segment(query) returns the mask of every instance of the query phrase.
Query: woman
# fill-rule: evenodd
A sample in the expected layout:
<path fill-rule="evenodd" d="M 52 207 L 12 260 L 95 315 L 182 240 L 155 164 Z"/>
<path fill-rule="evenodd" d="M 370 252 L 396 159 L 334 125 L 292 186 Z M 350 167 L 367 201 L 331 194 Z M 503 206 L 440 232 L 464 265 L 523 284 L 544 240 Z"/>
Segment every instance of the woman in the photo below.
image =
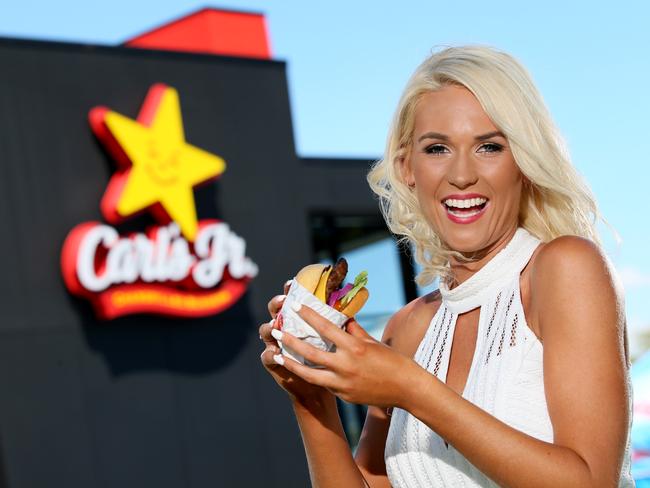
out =
<path fill-rule="evenodd" d="M 265 368 L 289 394 L 303 436 L 313 487 L 390 487 L 463 486 L 590 487 L 631 486 L 629 451 L 631 391 L 622 293 L 611 265 L 601 249 L 594 224 L 599 215 L 594 198 L 573 167 L 542 100 L 525 69 L 508 54 L 482 46 L 451 47 L 433 54 L 416 70 L 399 102 L 383 159 L 375 164 L 368 177 L 391 231 L 406 238 L 415 246 L 417 259 L 424 268 L 417 281 L 423 285 L 440 276 L 440 290 L 407 304 L 390 319 L 380 343 L 373 339 L 352 319 L 344 332 L 303 305 L 297 313 L 337 346 L 335 352 L 322 352 L 279 330 L 274 320 L 259 329 L 266 346 L 261 358 Z M 342 431 L 334 394 L 347 401 L 370 405 L 357 453 L 353 458 Z M 278 354 L 277 339 L 323 368 L 308 368 Z M 278 313 L 284 296 L 276 296 L 268 303 L 272 318 Z"/>

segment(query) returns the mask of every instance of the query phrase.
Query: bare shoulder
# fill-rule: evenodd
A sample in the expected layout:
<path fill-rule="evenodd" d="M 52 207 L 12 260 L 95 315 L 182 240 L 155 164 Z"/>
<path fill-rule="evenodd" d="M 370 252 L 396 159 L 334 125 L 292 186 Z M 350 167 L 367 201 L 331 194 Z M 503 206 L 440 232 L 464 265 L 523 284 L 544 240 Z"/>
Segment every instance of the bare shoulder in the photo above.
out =
<path fill-rule="evenodd" d="M 557 285 L 566 284 L 576 281 L 586 287 L 584 291 L 605 286 L 619 289 L 618 281 L 611 262 L 599 246 L 591 240 L 582 237 L 570 235 L 564 235 L 556 238 L 542 246 L 535 260 L 531 275 L 531 280 L 535 294 L 542 293 L 548 288 L 557 289 Z M 546 285 L 553 285 L 555 281 L 555 286 L 543 286 Z"/>
<path fill-rule="evenodd" d="M 410 356 L 414 355 L 420 342 L 426 331 L 431 320 L 440 306 L 441 302 L 440 294 L 437 290 L 411 301 L 395 313 L 390 319 L 386 325 L 382 339 L 383 342 L 402 353 Z"/>
<path fill-rule="evenodd" d="M 570 235 L 564 235 L 551 240 L 542 247 L 538 255 L 536 268 L 544 271 L 548 270 L 553 271 L 564 269 L 568 266 L 572 269 L 598 266 L 606 263 L 606 257 L 598 245 L 589 239 L 578 236 Z"/>
<path fill-rule="evenodd" d="M 550 319 L 558 309 L 568 307 L 577 310 L 586 307 L 606 313 L 622 313 L 623 297 L 622 288 L 611 261 L 597 244 L 590 240 L 579 236 L 565 235 L 556 238 L 542 246 L 536 257 L 531 270 L 530 281 L 532 302 L 540 325 L 540 333 L 544 336 L 544 323 L 552 324 L 558 322 Z"/>

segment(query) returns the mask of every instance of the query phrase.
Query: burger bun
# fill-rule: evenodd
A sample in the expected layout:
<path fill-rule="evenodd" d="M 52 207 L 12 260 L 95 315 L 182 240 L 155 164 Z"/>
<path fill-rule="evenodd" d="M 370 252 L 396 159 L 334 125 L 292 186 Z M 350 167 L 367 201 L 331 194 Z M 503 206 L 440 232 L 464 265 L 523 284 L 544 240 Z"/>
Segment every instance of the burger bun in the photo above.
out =
<path fill-rule="evenodd" d="M 295 278 L 300 284 L 310 292 L 314 293 L 324 272 L 328 270 L 330 266 L 322 264 L 312 264 L 302 268 L 298 273 Z"/>
<path fill-rule="evenodd" d="M 364 287 L 359 290 L 347 305 L 340 310 L 343 314 L 349 317 L 352 317 L 358 313 L 365 304 L 369 297 L 369 291 Z"/>

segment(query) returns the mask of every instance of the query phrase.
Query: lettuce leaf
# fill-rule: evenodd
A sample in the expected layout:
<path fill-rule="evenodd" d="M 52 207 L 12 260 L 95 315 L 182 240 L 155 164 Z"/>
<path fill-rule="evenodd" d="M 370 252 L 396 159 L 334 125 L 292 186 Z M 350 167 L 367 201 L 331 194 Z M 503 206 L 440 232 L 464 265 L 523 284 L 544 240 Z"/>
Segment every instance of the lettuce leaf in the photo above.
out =
<path fill-rule="evenodd" d="M 359 290 L 366 286 L 368 282 L 368 273 L 365 271 L 361 271 L 356 277 L 353 283 L 352 289 L 345 294 L 341 301 L 342 305 L 345 306 L 352 300 Z"/>

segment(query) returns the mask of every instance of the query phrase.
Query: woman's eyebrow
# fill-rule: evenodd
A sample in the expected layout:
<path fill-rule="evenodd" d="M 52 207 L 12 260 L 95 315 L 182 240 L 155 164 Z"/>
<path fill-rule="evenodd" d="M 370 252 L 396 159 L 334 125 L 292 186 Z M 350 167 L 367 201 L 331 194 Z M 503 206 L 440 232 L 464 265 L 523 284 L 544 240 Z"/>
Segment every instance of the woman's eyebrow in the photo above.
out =
<path fill-rule="evenodd" d="M 418 138 L 418 143 L 425 139 L 434 139 L 449 140 L 449 136 L 441 133 L 433 132 L 427 132 Z M 505 138 L 505 135 L 500 131 L 491 131 L 493 132 L 486 133 L 481 135 L 475 136 L 475 140 L 479 141 L 491 138 L 492 137 L 499 136 Z"/>

